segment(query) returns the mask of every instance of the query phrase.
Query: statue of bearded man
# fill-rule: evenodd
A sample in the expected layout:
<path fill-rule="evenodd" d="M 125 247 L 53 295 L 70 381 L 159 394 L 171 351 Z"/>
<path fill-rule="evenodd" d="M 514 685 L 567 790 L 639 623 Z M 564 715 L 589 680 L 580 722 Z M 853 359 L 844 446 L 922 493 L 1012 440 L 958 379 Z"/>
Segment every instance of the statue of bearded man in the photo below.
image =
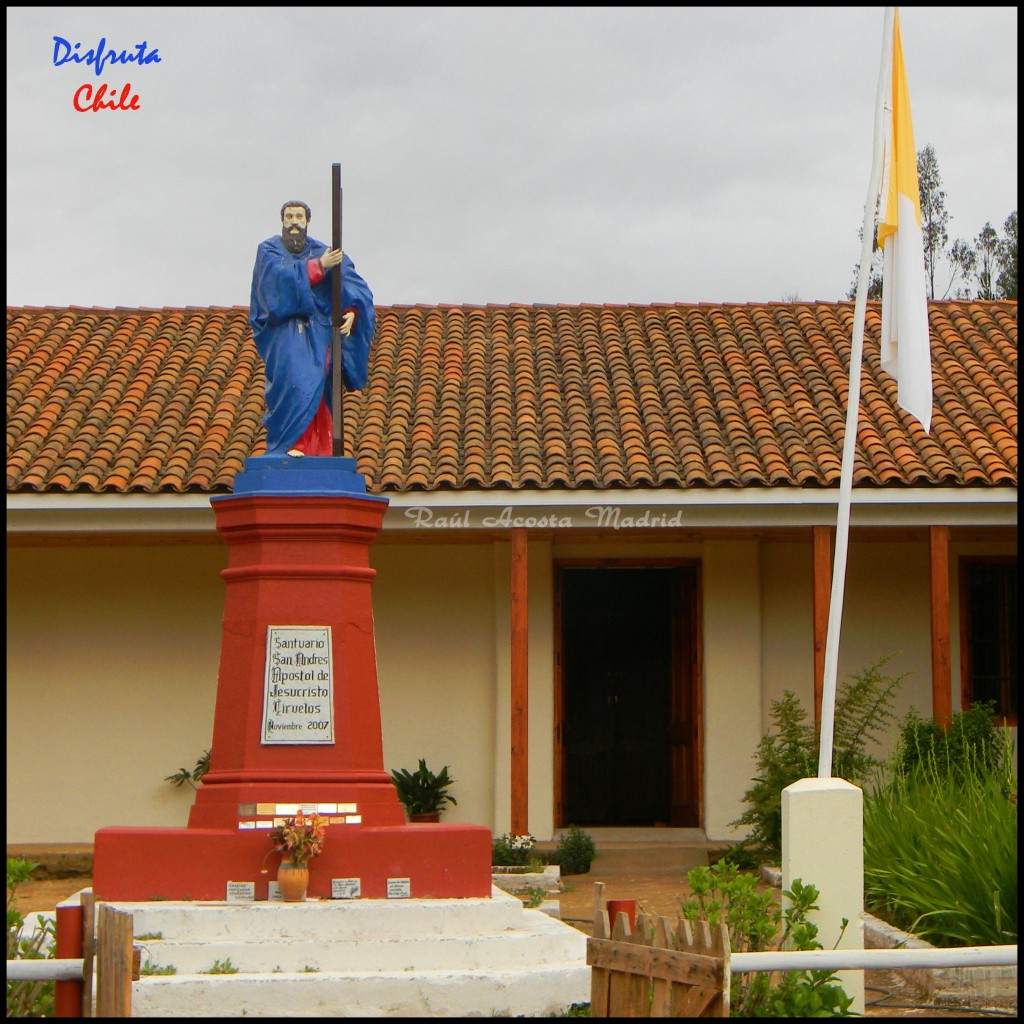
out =
<path fill-rule="evenodd" d="M 376 324 L 372 292 L 347 255 L 307 236 L 311 212 L 302 201 L 289 201 L 281 209 L 282 230 L 280 236 L 272 236 L 259 244 L 253 273 L 249 317 L 257 350 L 265 364 L 267 455 L 333 455 L 332 424 L 331 274 L 342 272 L 342 365 L 345 388 L 359 392 L 366 384 L 370 346 Z"/>

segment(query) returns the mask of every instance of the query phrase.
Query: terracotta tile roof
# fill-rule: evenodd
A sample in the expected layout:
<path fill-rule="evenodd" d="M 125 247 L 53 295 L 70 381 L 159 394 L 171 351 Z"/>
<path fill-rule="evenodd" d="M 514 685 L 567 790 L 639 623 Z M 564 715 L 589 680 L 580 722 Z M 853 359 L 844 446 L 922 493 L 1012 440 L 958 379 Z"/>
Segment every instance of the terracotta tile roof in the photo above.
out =
<path fill-rule="evenodd" d="M 345 397 L 346 431 L 371 490 L 510 488 L 834 486 L 839 480 L 853 303 L 774 303 L 743 304 L 380 306 L 367 389 Z M 7 308 L 7 491 L 165 492 L 229 490 L 246 456 L 263 453 L 263 369 L 252 342 L 245 308 L 124 309 Z M 930 303 L 935 403 L 931 435 L 895 406 L 896 384 L 878 365 L 879 305 L 868 304 L 856 483 L 871 485 L 1017 485 L 1017 303 L 956 301 Z"/>

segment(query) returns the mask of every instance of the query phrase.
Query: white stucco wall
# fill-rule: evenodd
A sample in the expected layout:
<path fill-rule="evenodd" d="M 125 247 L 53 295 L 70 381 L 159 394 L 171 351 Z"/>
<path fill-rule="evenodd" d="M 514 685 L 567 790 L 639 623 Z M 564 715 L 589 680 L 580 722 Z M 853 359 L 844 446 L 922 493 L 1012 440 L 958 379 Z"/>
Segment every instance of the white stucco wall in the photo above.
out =
<path fill-rule="evenodd" d="M 761 573 L 759 549 L 757 541 L 714 541 L 703 544 L 704 710 L 704 828 L 709 839 L 728 839 L 743 834 L 728 824 L 743 812 L 742 796 L 751 783 L 751 755 L 761 737 L 761 664 L 762 652 L 761 603 Z"/>
<path fill-rule="evenodd" d="M 887 676 L 905 676 L 891 708 L 899 720 L 913 706 L 928 714 L 931 707 L 931 675 L 929 557 L 927 545 L 867 541 L 850 543 L 837 678 L 839 688 L 886 656 L 892 655 L 880 671 Z M 763 582 L 763 660 L 762 721 L 764 732 L 773 728 L 770 704 L 781 699 L 787 689 L 794 692 L 812 720 L 814 704 L 813 681 L 812 565 L 809 545 L 786 541 L 766 544 L 761 547 L 761 574 Z M 895 737 L 895 721 L 878 737 L 880 742 L 867 748 L 877 756 L 886 756 Z M 954 710 L 959 706 L 959 665 L 953 664 Z"/>
<path fill-rule="evenodd" d="M 811 547 L 806 541 L 764 542 L 760 547 L 762 646 L 761 732 L 771 728 L 771 703 L 782 698 L 786 690 L 792 691 L 808 711 L 809 716 L 813 716 L 813 583 Z"/>
<path fill-rule="evenodd" d="M 421 544 L 377 543 L 371 550 L 371 563 L 378 573 L 373 590 L 374 614 L 385 767 L 415 770 L 421 757 L 434 772 L 447 764 L 455 783 L 450 791 L 459 803 L 444 810 L 442 821 L 489 824 L 494 814 L 494 713 L 495 699 L 493 557 L 490 544 Z"/>
<path fill-rule="evenodd" d="M 14 547 L 7 550 L 7 843 L 91 843 L 96 829 L 107 825 L 184 826 L 193 795 L 188 785 L 179 790 L 162 780 L 182 766 L 190 769 L 211 741 L 223 608 L 223 587 L 218 573 L 226 563 L 226 550 L 218 545 Z"/>
<path fill-rule="evenodd" d="M 837 682 L 840 686 L 884 657 L 892 655 L 880 671 L 887 676 L 904 676 L 892 707 L 896 718 L 868 749 L 878 757 L 887 757 L 895 740 L 899 721 L 913 708 L 926 717 L 931 714 L 932 692 L 928 545 L 868 540 L 850 541 Z M 798 542 L 780 541 L 761 545 L 763 640 L 763 677 L 762 710 L 764 730 L 771 728 L 771 702 L 781 699 L 786 688 L 794 692 L 811 715 L 813 711 L 812 571 L 810 546 Z M 961 708 L 959 561 L 960 556 L 1016 556 L 1016 545 L 974 541 L 951 543 L 949 553 L 949 609 L 951 694 L 954 713 Z"/>

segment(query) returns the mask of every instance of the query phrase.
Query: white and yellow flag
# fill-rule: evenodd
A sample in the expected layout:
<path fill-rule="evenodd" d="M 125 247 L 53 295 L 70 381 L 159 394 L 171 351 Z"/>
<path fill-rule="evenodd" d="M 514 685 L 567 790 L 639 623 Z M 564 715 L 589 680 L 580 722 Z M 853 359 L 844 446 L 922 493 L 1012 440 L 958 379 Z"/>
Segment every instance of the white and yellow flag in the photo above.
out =
<path fill-rule="evenodd" d="M 925 431 L 929 431 L 933 400 L 927 300 L 916 154 L 897 10 L 894 21 L 891 56 L 890 89 L 885 104 L 885 146 L 877 240 L 884 253 L 881 350 L 882 367 L 898 380 L 898 404 L 922 423 Z"/>

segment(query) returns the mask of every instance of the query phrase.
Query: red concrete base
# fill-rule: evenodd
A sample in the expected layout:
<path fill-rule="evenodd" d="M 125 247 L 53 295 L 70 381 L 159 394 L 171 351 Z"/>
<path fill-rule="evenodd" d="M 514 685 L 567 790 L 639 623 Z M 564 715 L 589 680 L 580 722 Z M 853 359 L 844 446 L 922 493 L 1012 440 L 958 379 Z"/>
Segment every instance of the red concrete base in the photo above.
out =
<path fill-rule="evenodd" d="M 108 901 L 186 900 L 224 901 L 228 882 L 254 882 L 256 900 L 268 899 L 268 882 L 275 880 L 281 855 L 272 851 L 266 831 L 247 830 L 243 832 L 213 829 L 105 827 L 96 832 L 93 889 L 97 898 Z M 331 898 L 331 878 L 359 878 L 361 898 L 387 898 L 388 879 L 409 879 L 409 898 L 490 897 L 491 887 L 490 863 L 491 835 L 486 827 L 452 824 L 407 824 L 390 827 L 339 825 L 329 827 L 323 853 L 311 861 L 308 897 Z"/>
<path fill-rule="evenodd" d="M 228 547 L 220 666 L 210 767 L 200 787 L 186 828 L 107 827 L 95 833 L 94 890 L 99 899 L 125 901 L 162 899 L 225 900 L 227 882 L 254 882 L 256 899 L 265 899 L 281 857 L 270 848 L 269 829 L 301 807 L 329 818 L 323 853 L 311 862 L 310 896 L 330 898 L 332 879 L 359 879 L 362 898 L 386 898 L 389 879 L 408 879 L 410 898 L 486 897 L 490 895 L 491 834 L 484 826 L 408 823 L 384 765 L 370 589 L 375 574 L 369 563 L 369 548 L 381 528 L 387 501 L 367 496 L 353 459 L 256 457 L 235 480 L 235 494 L 213 499 L 217 526 Z M 334 725 L 330 741 L 268 739 L 263 733 L 265 695 L 273 696 L 267 661 L 271 628 L 329 629 L 331 662 L 333 703 L 315 715 Z"/>

